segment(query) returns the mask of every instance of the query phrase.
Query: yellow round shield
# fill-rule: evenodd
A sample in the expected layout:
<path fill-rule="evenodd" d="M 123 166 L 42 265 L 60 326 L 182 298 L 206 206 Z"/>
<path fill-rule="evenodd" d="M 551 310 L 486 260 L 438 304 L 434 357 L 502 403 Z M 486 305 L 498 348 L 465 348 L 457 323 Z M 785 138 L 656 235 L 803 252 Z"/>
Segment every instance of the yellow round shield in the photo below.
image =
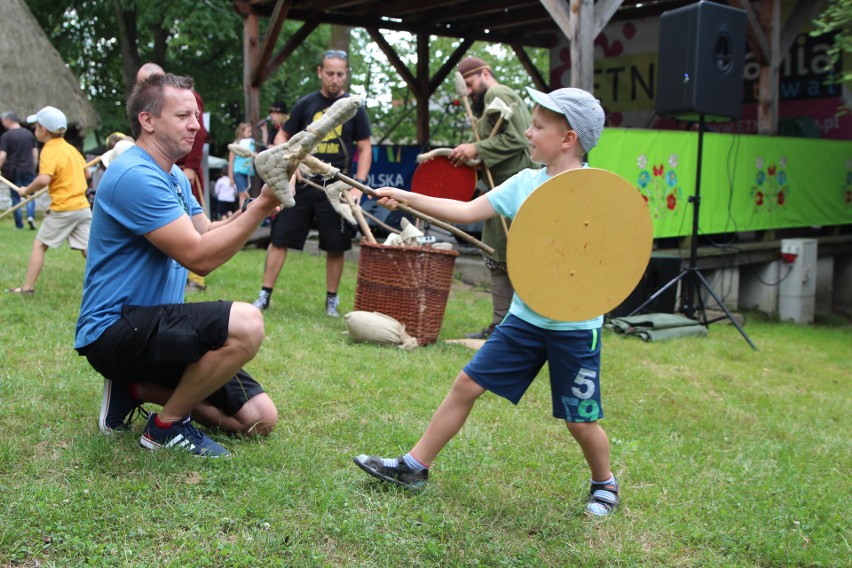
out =
<path fill-rule="evenodd" d="M 512 223 L 507 244 L 507 262 L 510 279 L 520 298 L 530 307 L 542 316 L 561 321 L 579 321 L 595 318 L 617 307 L 635 289 L 649 262 L 653 238 L 651 218 L 646 201 L 639 191 L 623 178 L 604 169 L 584 168 L 564 172 L 550 179 L 535 190 L 522 205 Z"/>

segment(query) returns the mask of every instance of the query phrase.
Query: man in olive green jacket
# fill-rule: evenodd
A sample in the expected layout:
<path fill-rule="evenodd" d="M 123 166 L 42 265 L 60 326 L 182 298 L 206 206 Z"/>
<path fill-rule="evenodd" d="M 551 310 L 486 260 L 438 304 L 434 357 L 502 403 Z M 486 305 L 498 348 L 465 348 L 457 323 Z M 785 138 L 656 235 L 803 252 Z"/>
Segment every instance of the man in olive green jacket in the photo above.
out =
<path fill-rule="evenodd" d="M 487 189 L 491 189 L 491 181 L 495 187 L 521 170 L 532 167 L 528 143 L 524 132 L 530 126 L 531 116 L 526 104 L 514 90 L 498 82 L 489 66 L 484 60 L 474 57 L 468 57 L 460 62 L 458 70 L 464 79 L 474 112 L 477 118 L 475 126 L 478 134 L 478 141 L 462 144 L 454 148 L 449 158 L 451 162 L 458 165 L 470 160 L 480 159 L 486 171 L 482 177 Z M 487 338 L 506 315 L 514 292 L 506 268 L 507 219 L 496 217 L 484 221 L 482 241 L 494 248 L 494 254 L 485 256 L 485 264 L 490 269 L 493 312 L 491 323 L 481 331 L 467 335 L 472 338 Z M 494 99 L 500 99 L 506 108 L 511 108 L 511 117 L 503 120 L 492 136 L 502 112 L 494 109 Z"/>

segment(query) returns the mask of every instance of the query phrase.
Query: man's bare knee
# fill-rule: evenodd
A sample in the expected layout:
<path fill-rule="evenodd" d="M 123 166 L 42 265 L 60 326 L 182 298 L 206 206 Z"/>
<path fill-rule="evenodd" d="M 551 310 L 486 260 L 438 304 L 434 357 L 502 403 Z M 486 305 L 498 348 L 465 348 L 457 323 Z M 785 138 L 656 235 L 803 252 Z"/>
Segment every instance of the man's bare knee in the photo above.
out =
<path fill-rule="evenodd" d="M 273 431 L 278 421 L 278 411 L 270 397 L 265 393 L 261 393 L 247 401 L 237 413 L 235 417 L 243 426 L 240 431 L 247 436 L 267 436 Z"/>
<path fill-rule="evenodd" d="M 263 340 L 265 333 L 264 322 L 262 313 L 256 308 L 250 304 L 239 302 L 233 302 L 229 319 L 228 334 L 228 340 L 237 343 L 249 352 L 251 358 L 256 354 Z"/>

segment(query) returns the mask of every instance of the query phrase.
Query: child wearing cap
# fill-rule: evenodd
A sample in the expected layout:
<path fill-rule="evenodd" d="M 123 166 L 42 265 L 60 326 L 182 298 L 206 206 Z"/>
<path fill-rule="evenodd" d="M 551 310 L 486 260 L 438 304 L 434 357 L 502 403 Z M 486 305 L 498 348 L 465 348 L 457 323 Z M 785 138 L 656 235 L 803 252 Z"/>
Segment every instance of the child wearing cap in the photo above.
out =
<path fill-rule="evenodd" d="M 35 136 L 44 145 L 40 156 L 38 174 L 32 182 L 20 190 L 20 195 L 25 196 L 47 187 L 51 199 L 50 212 L 40 227 L 33 245 L 25 279 L 23 285 L 7 290 L 15 294 L 32 295 L 43 265 L 47 248 L 59 248 L 67 240 L 72 249 L 80 250 L 85 259 L 87 250 L 91 216 L 90 205 L 86 196 L 88 173 L 85 167 L 85 160 L 78 150 L 63 138 L 68 125 L 65 114 L 55 107 L 47 106 L 27 118 L 29 123 L 36 123 Z"/>
<path fill-rule="evenodd" d="M 411 489 L 425 487 L 430 466 L 438 454 L 463 426 L 476 401 L 487 389 L 517 404 L 546 362 L 549 367 L 554 417 L 565 421 L 569 432 L 578 443 L 591 471 L 591 486 L 585 510 L 589 515 L 604 516 L 611 514 L 619 504 L 619 486 L 611 470 L 608 438 L 598 421 L 603 417 L 599 380 L 602 315 L 590 320 L 569 322 L 552 320 L 535 312 L 515 293 L 507 316 L 469 363 L 463 368 L 420 439 L 407 454 L 394 458 L 360 455 L 353 458 L 356 464 L 372 476 Z M 403 203 L 430 215 L 455 223 L 471 223 L 498 215 L 513 218 L 526 198 L 540 185 L 559 173 L 586 166 L 582 159 L 597 143 L 604 125 L 604 113 L 598 101 L 588 92 L 574 88 L 559 89 L 548 94 L 527 88 L 535 104 L 530 127 L 525 132 L 530 148 L 532 160 L 544 164 L 545 168 L 523 170 L 489 192 L 470 202 L 436 198 L 395 188 L 383 188 L 376 190 L 382 197 L 379 203 L 392 210 Z"/>

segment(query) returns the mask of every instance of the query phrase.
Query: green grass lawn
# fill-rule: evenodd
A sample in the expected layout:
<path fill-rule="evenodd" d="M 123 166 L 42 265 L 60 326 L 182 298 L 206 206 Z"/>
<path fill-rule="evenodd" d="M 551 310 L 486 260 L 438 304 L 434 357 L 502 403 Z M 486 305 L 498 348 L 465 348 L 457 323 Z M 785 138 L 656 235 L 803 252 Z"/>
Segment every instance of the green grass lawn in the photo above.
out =
<path fill-rule="evenodd" d="M 588 468 L 563 425 L 552 418 L 546 372 L 517 407 L 488 393 L 477 404 L 467 425 L 436 461 L 428 489 L 416 495 L 371 479 L 351 462 L 356 453 L 399 455 L 415 442 L 471 352 L 463 347 L 441 343 L 409 352 L 348 341 L 343 320 L 324 317 L 324 259 L 295 253 L 288 260 L 266 316 L 267 337 L 257 358 L 247 367 L 277 402 L 281 417 L 278 429 L 265 441 L 216 438 L 234 453 L 234 459 L 209 462 L 178 453 L 144 451 L 137 445 L 140 423 L 135 433 L 106 438 L 96 428 L 102 380 L 72 348 L 84 268 L 78 252 L 50 250 L 34 298 L 0 295 L 3 347 L 0 355 L 0 566 L 625 566 L 849 566 L 850 551 L 850 386 L 852 382 L 852 326 L 841 320 L 829 326 L 799 326 L 749 318 L 745 329 L 761 350 L 755 353 L 731 325 L 712 325 L 709 337 L 652 344 L 604 333 L 602 392 L 614 469 L 622 485 L 623 506 L 608 520 L 597 521 L 581 515 L 588 484 Z M 207 278 L 209 291 L 188 298 L 253 301 L 259 288 L 264 252 L 248 249 Z M 452 338 L 482 327 L 490 315 L 490 296 L 459 284 L 451 293 L 441 338 Z M 16 231 L 8 218 L 0 222 L 3 288 L 21 284 L 34 232 Z M 340 311 L 352 308 L 357 266 L 346 265 Z"/>

